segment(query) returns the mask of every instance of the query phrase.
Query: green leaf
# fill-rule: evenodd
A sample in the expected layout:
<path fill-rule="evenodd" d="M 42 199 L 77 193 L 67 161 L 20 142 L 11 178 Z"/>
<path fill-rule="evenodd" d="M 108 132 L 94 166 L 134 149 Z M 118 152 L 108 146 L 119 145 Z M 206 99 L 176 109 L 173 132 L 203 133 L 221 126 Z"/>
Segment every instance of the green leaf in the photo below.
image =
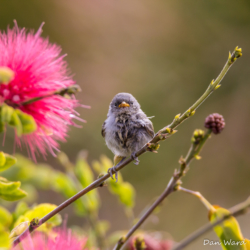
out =
<path fill-rule="evenodd" d="M 108 221 L 104 220 L 98 220 L 97 225 L 96 223 L 97 231 L 99 232 L 103 235 L 105 235 L 108 230 L 110 227 L 110 223 Z"/>
<path fill-rule="evenodd" d="M 35 207 L 31 210 L 26 212 L 25 215 L 26 217 L 30 219 L 30 222 L 33 218 L 37 218 L 41 219 L 44 216 L 46 215 L 57 207 L 56 205 L 47 203 L 43 203 Z M 62 220 L 60 215 L 58 214 L 57 214 L 54 216 L 46 222 L 52 224 L 53 226 L 57 226 L 61 224 Z"/>
<path fill-rule="evenodd" d="M 29 134 L 33 132 L 37 129 L 37 125 L 33 117 L 32 116 L 25 113 L 18 109 L 15 110 L 15 111 L 19 118 L 21 122 L 22 126 L 22 133 L 25 134 Z"/>
<path fill-rule="evenodd" d="M 75 173 L 80 182 L 83 187 L 85 187 L 92 183 L 94 180 L 94 175 L 91 168 L 90 167 L 86 160 L 86 153 L 85 151 L 81 151 L 78 156 L 75 168 L 74 167 Z M 90 212 L 94 212 L 98 210 L 99 206 L 99 198 L 97 190 L 93 190 L 90 192 L 84 197 L 83 198 L 86 209 Z"/>
<path fill-rule="evenodd" d="M 13 215 L 14 216 L 14 220 L 16 220 L 22 215 L 26 213 L 29 209 L 29 208 L 26 202 L 20 201 L 17 205 L 15 211 Z"/>
<path fill-rule="evenodd" d="M 92 166 L 94 170 L 97 174 L 100 174 L 101 172 L 105 172 L 105 171 L 99 161 L 95 160 L 92 162 Z"/>
<path fill-rule="evenodd" d="M 7 179 L 1 176 L 0 177 L 0 182 L 8 183 L 7 182 L 9 181 Z"/>
<path fill-rule="evenodd" d="M 102 162 L 94 161 L 92 162 L 92 166 L 96 173 L 99 174 L 104 173 L 106 174 L 108 170 L 109 169 L 113 167 L 113 163 L 107 156 L 103 155 L 101 155 L 100 160 Z M 120 172 L 118 172 L 118 178 L 119 182 L 122 182 L 123 180 L 122 176 Z M 112 176 L 115 177 L 115 175 Z"/>
<path fill-rule="evenodd" d="M 10 226 L 12 222 L 13 218 L 11 213 L 3 207 L 1 205 L 0 207 L 0 223 L 3 227 L 8 229 Z"/>
<path fill-rule="evenodd" d="M 61 153 L 60 151 L 57 155 L 57 158 L 62 165 L 67 170 L 72 168 L 73 166 L 68 157 L 65 153 L 61 151 Z"/>
<path fill-rule="evenodd" d="M 246 250 L 250 250 L 250 240 L 249 239 L 245 239 L 246 245 L 245 246 Z"/>
<path fill-rule="evenodd" d="M 83 197 L 83 201 L 84 205 L 89 212 L 96 212 L 98 210 L 99 206 L 99 197 L 97 191 L 98 190 L 92 190 L 92 191 L 88 193 Z"/>
<path fill-rule="evenodd" d="M 214 230 L 221 242 L 221 245 L 224 250 L 246 250 L 245 246 L 244 244 L 240 245 L 241 242 L 245 243 L 244 242 L 244 238 L 242 235 L 241 230 L 237 221 L 233 216 L 230 216 L 230 218 L 224 221 L 220 224 L 214 227 Z M 213 207 L 217 210 L 211 212 L 210 217 L 210 221 L 211 223 L 218 220 L 231 213 L 229 211 L 223 208 L 216 206 Z M 236 245 L 237 243 L 238 241 L 238 245 Z"/>
<path fill-rule="evenodd" d="M 126 182 L 120 182 L 122 183 L 111 181 L 109 184 L 109 188 L 112 193 L 118 196 L 119 199 L 121 203 L 125 205 L 127 207 L 132 207 L 134 206 L 135 192 L 135 191 L 133 187 L 130 183 Z"/>
<path fill-rule="evenodd" d="M 51 183 L 53 183 L 53 178 L 54 170 L 49 165 L 45 164 L 35 164 L 30 160 L 22 155 L 16 154 L 15 156 L 17 159 L 15 166 L 13 166 L 15 173 L 13 173 L 12 178 L 18 179 L 27 182 L 32 185 L 36 187 L 41 188 L 47 190 L 51 188 Z M 49 175 L 52 178 L 48 178 Z"/>
<path fill-rule="evenodd" d="M 3 171 L 7 169 L 16 163 L 16 158 L 8 154 L 4 153 L 0 151 L 0 171 Z"/>
<path fill-rule="evenodd" d="M 19 181 L 15 182 L 5 182 L 0 180 L 0 198 L 1 198 L 8 201 L 13 201 L 18 200 L 26 196 L 28 194 L 19 188 L 21 184 Z"/>
<path fill-rule="evenodd" d="M 47 203 L 43 203 L 26 212 L 25 214 L 20 216 L 17 220 L 14 225 L 15 227 L 19 225 L 21 223 L 26 221 L 30 221 L 35 218 L 39 218 L 40 219 L 46 215 L 57 207 L 56 205 Z M 37 230 L 41 231 L 46 232 L 50 229 L 61 224 L 62 220 L 61 216 L 58 214 L 57 214 L 54 216 L 45 223 L 38 228 Z"/>
<path fill-rule="evenodd" d="M 78 156 L 78 157 L 75 168 L 75 173 L 76 175 L 83 187 L 85 187 L 92 183 L 94 180 L 94 176 L 92 171 L 90 167 L 85 158 L 85 156 L 84 152 L 80 152 Z"/>
<path fill-rule="evenodd" d="M 7 250 L 11 245 L 11 243 L 9 237 L 9 233 L 4 231 L 0 231 L 0 249 L 3 250 L 1 249 L 5 249 Z"/>
<path fill-rule="evenodd" d="M 22 124 L 15 110 L 12 114 L 11 119 L 9 123 L 9 125 L 14 127 L 18 136 L 20 137 L 21 136 L 23 131 Z"/>
<path fill-rule="evenodd" d="M 37 189 L 34 187 L 35 186 L 27 183 L 23 183 L 22 186 L 22 190 L 23 190 L 28 194 L 23 200 L 23 201 L 28 203 L 31 204 L 35 202 L 36 201 L 37 201 L 39 194 L 38 196 L 38 192 Z"/>
<path fill-rule="evenodd" d="M 6 122 L 10 125 L 15 127 L 17 135 L 20 136 L 23 134 L 29 134 L 35 131 L 37 128 L 36 122 L 32 116 L 25 113 L 18 109 L 14 109 L 6 105 L 2 108 L 2 122 L 4 118 L 5 123 Z"/>
<path fill-rule="evenodd" d="M 53 189 L 56 191 L 61 193 L 67 197 L 70 197 L 76 194 L 77 190 L 75 187 L 75 183 L 66 175 L 64 173 L 57 171 L 59 172 L 55 172 L 53 178 Z"/>
<path fill-rule="evenodd" d="M 52 185 L 52 189 L 54 189 L 54 191 L 62 193 L 66 198 L 69 198 L 74 195 L 78 192 L 78 190 L 75 186 L 75 184 L 73 181 L 73 180 L 63 173 L 62 173 L 58 171 L 56 172 L 55 172 L 52 178 L 53 178 Z M 78 215 L 84 216 L 87 212 L 85 207 L 80 198 L 73 203 L 75 206 L 77 210 Z"/>
<path fill-rule="evenodd" d="M 105 173 L 109 170 L 108 169 L 113 167 L 113 163 L 107 156 L 103 155 L 101 155 L 100 160 L 100 162 L 96 161 L 93 161 L 92 164 L 93 169 L 97 172 L 96 173 L 100 174 L 101 172 Z"/>
<path fill-rule="evenodd" d="M 10 233 L 9 238 L 13 241 L 26 230 L 29 226 L 29 221 L 25 221 L 25 222 L 20 223 L 18 226 L 14 227 Z"/>
<path fill-rule="evenodd" d="M 36 165 L 31 161 L 25 157 L 20 155 L 15 155 L 17 159 L 17 164 L 16 162 L 15 167 L 16 175 L 14 176 L 16 179 L 20 179 L 29 183 L 35 186 L 46 190 L 51 188 L 50 187 L 51 183 L 53 183 L 53 177 L 54 171 L 49 165 L 45 164 L 36 164 Z M 49 175 L 52 178 L 48 178 Z"/>
<path fill-rule="evenodd" d="M 105 172 L 109 170 L 108 169 L 113 167 L 113 162 L 106 156 L 105 155 L 101 155 L 100 159 L 101 161 L 101 163 L 103 167 Z"/>
<path fill-rule="evenodd" d="M 2 105 L 1 110 L 1 119 L 2 123 L 9 123 L 11 119 L 12 115 L 13 111 L 14 113 L 14 108 L 13 108 L 10 106 L 6 105 Z"/>
<path fill-rule="evenodd" d="M 6 160 L 4 152 L 0 151 L 0 170 L 2 166 L 3 167 L 5 164 Z"/>

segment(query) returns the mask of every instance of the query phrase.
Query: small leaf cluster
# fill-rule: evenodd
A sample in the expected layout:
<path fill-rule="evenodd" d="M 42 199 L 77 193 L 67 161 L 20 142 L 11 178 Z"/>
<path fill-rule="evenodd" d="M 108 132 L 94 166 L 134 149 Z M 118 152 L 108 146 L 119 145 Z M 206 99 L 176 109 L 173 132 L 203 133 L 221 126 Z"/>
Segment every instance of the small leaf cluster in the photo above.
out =
<path fill-rule="evenodd" d="M 30 208 L 28 206 L 26 202 L 20 201 L 17 205 L 13 213 L 11 213 L 6 209 L 0 205 L 0 248 L 7 248 L 11 246 L 11 242 L 22 233 L 29 227 L 31 221 L 35 219 L 37 221 L 51 211 L 56 208 L 56 205 L 47 203 L 36 205 Z M 61 215 L 57 214 L 37 229 L 42 232 L 47 233 L 51 232 L 52 228 L 61 224 L 62 220 Z"/>
<path fill-rule="evenodd" d="M 7 201 L 15 201 L 20 199 L 26 196 L 26 192 L 21 189 L 20 190 L 21 182 L 19 181 L 13 182 L 9 181 L 5 178 L 0 176 L 0 199 L 3 199 Z M 0 152 L 0 172 L 6 170 L 10 167 L 16 163 L 16 159 L 12 156 L 1 151 Z"/>
<path fill-rule="evenodd" d="M 19 137 L 23 135 L 29 134 L 35 131 L 36 131 L 37 127 L 36 123 L 33 117 L 23 112 L 19 109 L 16 109 L 6 104 L 3 104 L 0 108 L 0 133 L 5 131 L 6 129 L 6 124 L 15 128 L 16 133 Z"/>
<path fill-rule="evenodd" d="M 9 248 L 11 245 L 11 241 L 15 239 L 19 235 L 29 226 L 29 222 L 34 218 L 41 218 L 56 207 L 56 205 L 48 204 L 42 204 L 29 208 L 25 202 L 22 201 L 17 204 L 15 211 L 11 213 L 5 208 L 2 206 L 0 206 L 0 248 Z M 13 182 L 9 181 L 5 178 L 0 176 L 0 200 L 11 201 L 15 201 L 23 198 L 27 196 L 27 194 L 24 190 L 20 189 L 21 182 L 19 181 Z M 10 155 L 0 151 L 0 171 L 8 170 L 8 169 L 17 163 L 16 158 Z M 59 225 L 61 222 L 61 215 L 56 215 L 38 229 L 46 232 L 53 227 Z M 11 228 L 13 230 L 10 232 Z"/>
<path fill-rule="evenodd" d="M 5 176 L 11 178 L 16 178 L 22 180 L 24 188 L 29 187 L 28 191 L 31 197 L 28 201 L 34 203 L 37 195 L 32 196 L 32 192 L 36 194 L 38 190 L 52 190 L 62 195 L 67 199 L 71 197 L 90 184 L 100 175 L 106 173 L 113 165 L 112 161 L 104 155 L 100 157 L 99 161 L 96 160 L 90 165 L 87 160 L 87 152 L 81 151 L 78 155 L 75 164 L 71 162 L 65 153 L 62 152 L 58 154 L 58 158 L 63 170 L 57 170 L 46 164 L 36 164 L 24 156 L 16 155 L 17 160 L 15 164 L 12 168 L 5 172 Z M 78 229 L 81 235 L 86 235 L 88 239 L 87 247 L 91 247 L 103 244 L 99 241 L 110 241 L 105 235 L 110 226 L 107 221 L 98 219 L 101 205 L 101 201 L 99 193 L 100 188 L 95 189 L 85 195 L 74 202 L 73 205 L 76 216 L 85 218 L 88 223 L 82 228 Z M 133 213 L 133 208 L 135 204 L 135 190 L 131 184 L 123 180 L 121 173 L 119 173 L 119 182 L 110 179 L 105 184 L 109 192 L 116 197 L 124 210 L 127 217 L 132 219 Z M 41 218 L 41 213 L 43 209 L 43 204 L 39 205 L 27 210 L 27 205 L 19 204 L 16 210 L 23 210 L 22 214 L 15 211 L 15 222 L 13 225 L 17 230 L 17 234 L 14 230 L 11 235 L 12 239 L 25 227 L 25 223 L 29 222 L 36 217 Z M 53 218 L 59 223 L 53 223 L 50 228 L 50 220 L 38 229 L 43 231 L 47 231 L 60 223 L 61 218 Z M 46 207 L 47 211 L 43 213 L 44 215 L 51 211 Z M 36 212 L 39 208 L 39 213 Z M 17 226 L 20 225 L 21 229 Z"/>

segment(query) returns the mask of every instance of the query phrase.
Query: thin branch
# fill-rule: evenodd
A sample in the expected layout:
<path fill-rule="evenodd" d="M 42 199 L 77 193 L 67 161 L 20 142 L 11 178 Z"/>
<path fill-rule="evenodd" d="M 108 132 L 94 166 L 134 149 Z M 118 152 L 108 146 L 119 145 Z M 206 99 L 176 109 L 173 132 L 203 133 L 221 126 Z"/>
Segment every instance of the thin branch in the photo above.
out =
<path fill-rule="evenodd" d="M 139 220 L 129 231 L 126 236 L 121 238 L 117 243 L 113 250 L 120 250 L 128 240 L 133 234 L 143 223 L 153 212 L 155 208 L 159 206 L 166 197 L 170 194 L 175 191 L 181 178 L 185 175 L 188 170 L 188 167 L 191 162 L 197 155 L 201 150 L 202 147 L 211 134 L 212 130 L 207 130 L 207 132 L 205 135 L 203 134 L 198 135 L 198 138 L 194 139 L 194 140 L 184 160 L 182 157 L 179 162 L 181 165 L 178 172 L 176 169 L 166 188 L 164 191 L 158 198 L 149 208 Z"/>
<path fill-rule="evenodd" d="M 237 216 L 242 215 L 247 213 L 250 207 L 250 196 L 247 200 L 229 209 L 229 214 L 212 223 L 209 223 L 199 229 L 195 232 L 190 235 L 179 243 L 179 244 L 172 248 L 174 249 L 171 250 L 180 250 L 187 246 L 187 245 L 191 243 L 202 235 L 209 231 L 210 230 L 217 225 L 230 218 L 230 216 Z"/>
<path fill-rule="evenodd" d="M 192 195 L 198 198 L 208 210 L 209 211 L 214 213 L 216 210 L 210 203 L 200 192 L 187 189 L 180 186 L 178 187 L 178 191 L 181 191 Z"/>
<path fill-rule="evenodd" d="M 80 87 L 77 85 L 70 85 L 72 86 L 55 91 L 54 91 L 43 96 L 37 97 L 35 97 L 26 101 L 20 104 L 23 105 L 27 105 L 40 100 L 56 95 L 63 96 L 67 95 L 71 95 L 76 94 L 76 93 L 81 91 Z"/>
<path fill-rule="evenodd" d="M 218 88 L 220 82 L 226 74 L 229 69 L 236 60 L 238 58 L 242 55 L 241 50 L 237 46 L 233 53 L 229 57 L 223 69 L 215 81 L 212 81 L 209 85 L 207 89 L 201 97 L 185 112 L 180 116 L 176 116 L 171 124 L 158 131 L 155 135 L 153 139 L 142 148 L 134 154 L 137 157 L 148 151 L 151 151 L 151 147 L 161 141 L 165 139 L 176 132 L 174 129 L 178 126 L 185 120 L 194 115 L 195 111 L 200 105 L 214 90 Z M 110 174 L 107 174 L 98 179 L 75 195 L 61 204 L 47 215 L 40 219 L 38 226 L 42 225 L 44 223 L 68 206 L 73 202 L 79 198 L 95 188 L 99 187 L 103 182 L 110 178 Z M 18 237 L 13 241 L 13 246 L 16 246 L 25 236 L 36 229 L 33 227 L 31 227 L 25 231 Z M 133 161 L 133 157 L 129 157 L 128 159 L 123 161 L 119 163 L 114 167 L 117 172 Z"/>

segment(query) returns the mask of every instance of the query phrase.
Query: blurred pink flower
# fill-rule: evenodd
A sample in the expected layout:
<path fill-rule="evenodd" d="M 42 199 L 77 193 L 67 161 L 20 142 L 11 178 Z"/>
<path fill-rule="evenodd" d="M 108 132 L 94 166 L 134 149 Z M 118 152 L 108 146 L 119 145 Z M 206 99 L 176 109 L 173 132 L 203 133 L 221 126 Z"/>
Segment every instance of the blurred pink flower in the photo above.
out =
<path fill-rule="evenodd" d="M 40 37 L 42 30 L 43 23 L 35 34 L 33 31 L 27 33 L 25 29 L 19 29 L 16 22 L 13 29 L 8 28 L 6 33 L 0 31 L 0 67 L 9 67 L 14 73 L 14 77 L 9 84 L 0 84 L 0 106 L 4 101 L 9 105 L 19 109 L 33 117 L 37 124 L 37 130 L 30 135 L 24 135 L 20 138 L 16 136 L 16 143 L 20 148 L 23 141 L 26 146 L 32 158 L 35 159 L 35 155 L 39 152 L 46 157 L 46 148 L 54 155 L 53 150 L 58 150 L 59 145 L 57 141 L 65 141 L 67 136 L 69 125 L 76 125 L 72 120 L 75 118 L 82 121 L 78 115 L 74 108 L 80 105 L 76 99 L 72 98 L 65 98 L 59 95 L 53 95 L 23 106 L 23 103 L 34 98 L 49 95 L 56 91 L 66 88 L 74 84 L 74 82 L 68 72 L 67 63 L 64 59 L 65 55 L 60 55 L 61 51 L 60 47 L 54 44 L 50 44 L 48 40 Z"/>
<path fill-rule="evenodd" d="M 67 250 L 86 250 L 88 249 L 84 248 L 85 245 L 87 240 L 86 238 L 81 240 L 79 240 L 76 236 L 72 234 L 70 230 L 66 231 L 65 231 L 59 230 L 61 231 L 56 231 L 55 236 L 47 236 L 43 233 L 39 232 L 35 232 L 31 235 L 21 241 L 13 250 Z"/>
<path fill-rule="evenodd" d="M 170 240 L 160 240 L 153 237 L 151 235 L 145 234 L 146 235 L 141 235 L 140 238 L 144 238 L 143 239 L 145 243 L 145 247 L 147 247 L 143 250 L 169 250 L 172 248 L 173 242 Z M 129 242 L 128 246 L 128 250 L 135 250 L 134 243 L 137 236 L 135 237 L 133 237 Z"/>

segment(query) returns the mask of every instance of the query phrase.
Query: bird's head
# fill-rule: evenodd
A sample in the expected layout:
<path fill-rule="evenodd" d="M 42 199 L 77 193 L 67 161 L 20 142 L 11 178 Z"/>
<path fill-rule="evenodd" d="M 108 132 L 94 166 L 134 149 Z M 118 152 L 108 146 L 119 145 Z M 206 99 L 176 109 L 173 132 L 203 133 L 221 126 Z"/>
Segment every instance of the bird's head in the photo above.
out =
<path fill-rule="evenodd" d="M 109 113 L 119 114 L 126 113 L 132 114 L 138 112 L 140 108 L 140 106 L 136 99 L 130 94 L 128 93 L 118 93 L 113 99 L 110 104 L 109 109 Z"/>

